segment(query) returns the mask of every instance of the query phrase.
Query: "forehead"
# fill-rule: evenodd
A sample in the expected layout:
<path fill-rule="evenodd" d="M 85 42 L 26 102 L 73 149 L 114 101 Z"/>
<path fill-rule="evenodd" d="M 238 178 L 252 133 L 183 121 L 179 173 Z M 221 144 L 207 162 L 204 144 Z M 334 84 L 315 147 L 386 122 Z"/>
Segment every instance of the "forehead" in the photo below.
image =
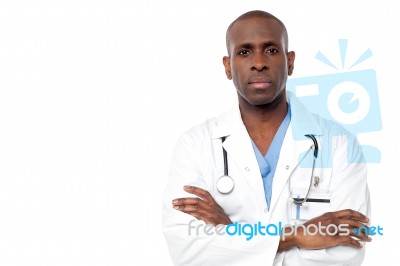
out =
<path fill-rule="evenodd" d="M 283 29 L 281 25 L 276 20 L 272 18 L 258 17 L 254 17 L 250 18 L 246 18 L 238 21 L 233 24 L 229 31 L 228 36 L 231 48 L 246 43 L 256 43 L 273 42 L 279 44 L 284 45 L 284 38 Z"/>

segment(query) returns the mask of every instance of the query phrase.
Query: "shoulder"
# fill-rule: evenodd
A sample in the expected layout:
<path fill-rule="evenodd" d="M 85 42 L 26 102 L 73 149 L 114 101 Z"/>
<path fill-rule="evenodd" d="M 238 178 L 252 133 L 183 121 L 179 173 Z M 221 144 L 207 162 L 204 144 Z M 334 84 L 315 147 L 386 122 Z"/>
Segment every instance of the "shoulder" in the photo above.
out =
<path fill-rule="evenodd" d="M 324 134 L 326 134 L 338 136 L 344 135 L 345 136 L 354 136 L 351 132 L 347 130 L 341 125 L 335 121 L 329 120 L 325 118 L 324 118 L 317 114 L 311 113 L 311 115 L 317 123 Z"/>
<path fill-rule="evenodd" d="M 209 118 L 199 123 L 192 126 L 182 133 L 179 138 L 179 141 L 189 144 L 190 143 L 194 144 L 195 143 L 203 143 L 209 141 L 213 138 L 213 134 L 215 133 L 217 129 L 223 126 L 229 119 L 232 115 L 232 111 L 228 111 L 223 113 L 218 116 Z"/>
<path fill-rule="evenodd" d="M 356 136 L 351 132 L 338 123 L 321 117 L 320 115 L 312 114 L 319 125 L 323 133 L 322 137 L 322 141 L 323 147 L 328 148 L 330 155 L 336 157 L 342 157 L 347 159 L 347 163 L 365 163 L 365 160 L 363 152 L 362 147 L 358 141 Z"/>

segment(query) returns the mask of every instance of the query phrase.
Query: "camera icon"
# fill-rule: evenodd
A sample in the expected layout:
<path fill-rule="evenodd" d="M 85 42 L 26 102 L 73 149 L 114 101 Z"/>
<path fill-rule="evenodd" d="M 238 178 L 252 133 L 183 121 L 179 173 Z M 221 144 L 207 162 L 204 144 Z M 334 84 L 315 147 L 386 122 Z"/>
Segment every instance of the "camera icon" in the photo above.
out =
<path fill-rule="evenodd" d="M 346 129 L 355 135 L 362 133 L 377 131 L 382 128 L 382 124 L 379 101 L 376 73 L 372 68 L 365 70 L 345 72 L 317 76 L 313 76 L 290 79 L 287 82 L 287 90 L 293 92 L 296 96 L 310 111 L 330 120 L 336 121 Z M 364 156 L 367 163 L 378 163 L 381 159 L 381 155 L 380 150 L 373 146 L 369 145 L 362 145 Z"/>

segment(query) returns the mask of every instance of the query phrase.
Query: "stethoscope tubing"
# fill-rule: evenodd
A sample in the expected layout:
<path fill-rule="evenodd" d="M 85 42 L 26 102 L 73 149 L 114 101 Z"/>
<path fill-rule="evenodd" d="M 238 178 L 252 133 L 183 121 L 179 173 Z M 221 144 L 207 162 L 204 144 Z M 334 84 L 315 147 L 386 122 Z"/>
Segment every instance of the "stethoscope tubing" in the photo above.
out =
<path fill-rule="evenodd" d="M 316 160 L 318 158 L 319 148 L 318 143 L 314 135 L 308 134 L 309 135 L 304 135 L 309 138 L 313 141 L 313 150 L 314 148 L 313 157 L 313 161 L 311 174 L 309 186 L 306 194 L 304 198 L 293 198 L 290 194 L 290 196 L 289 200 L 293 202 L 296 206 L 305 206 L 306 203 L 308 199 L 311 189 L 314 176 L 314 172 Z M 289 176 L 289 181 L 288 179 L 289 185 L 288 183 L 290 192 L 291 190 L 291 176 Z"/>
<path fill-rule="evenodd" d="M 224 174 L 225 176 L 229 176 L 228 170 L 228 166 L 227 153 L 224 147 L 223 149 L 223 153 L 224 169 Z M 222 137 L 222 144 L 225 141 L 226 137 L 224 137 L 226 136 Z"/>

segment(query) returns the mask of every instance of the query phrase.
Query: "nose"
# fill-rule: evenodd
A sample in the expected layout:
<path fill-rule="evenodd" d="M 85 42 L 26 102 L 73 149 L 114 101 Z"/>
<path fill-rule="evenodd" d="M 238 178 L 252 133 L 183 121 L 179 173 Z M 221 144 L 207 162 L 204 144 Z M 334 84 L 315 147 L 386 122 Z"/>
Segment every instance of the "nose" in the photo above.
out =
<path fill-rule="evenodd" d="M 257 71 L 262 72 L 260 71 L 268 70 L 269 68 L 264 55 L 255 55 L 252 64 L 251 70 L 253 71 Z"/>

